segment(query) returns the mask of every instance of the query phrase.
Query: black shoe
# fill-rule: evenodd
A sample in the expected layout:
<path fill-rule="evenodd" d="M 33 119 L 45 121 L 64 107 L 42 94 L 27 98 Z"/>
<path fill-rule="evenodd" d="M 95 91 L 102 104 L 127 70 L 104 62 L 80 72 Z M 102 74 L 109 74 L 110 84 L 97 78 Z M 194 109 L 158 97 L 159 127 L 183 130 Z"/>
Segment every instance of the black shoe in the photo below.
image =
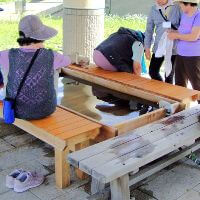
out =
<path fill-rule="evenodd" d="M 153 111 L 153 107 L 148 105 L 143 105 L 141 110 L 139 111 L 139 115 L 142 115 L 147 113 Z"/>

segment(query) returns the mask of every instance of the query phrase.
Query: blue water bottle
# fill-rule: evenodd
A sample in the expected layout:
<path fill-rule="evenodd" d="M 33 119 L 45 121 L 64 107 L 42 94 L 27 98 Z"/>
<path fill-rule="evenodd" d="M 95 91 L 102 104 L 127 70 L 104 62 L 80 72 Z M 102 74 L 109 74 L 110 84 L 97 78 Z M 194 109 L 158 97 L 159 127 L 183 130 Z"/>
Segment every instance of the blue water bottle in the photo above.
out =
<path fill-rule="evenodd" d="M 13 99 L 5 98 L 3 101 L 3 115 L 4 121 L 6 124 L 10 124 L 14 123 L 15 119 L 14 105 L 14 103 Z"/>

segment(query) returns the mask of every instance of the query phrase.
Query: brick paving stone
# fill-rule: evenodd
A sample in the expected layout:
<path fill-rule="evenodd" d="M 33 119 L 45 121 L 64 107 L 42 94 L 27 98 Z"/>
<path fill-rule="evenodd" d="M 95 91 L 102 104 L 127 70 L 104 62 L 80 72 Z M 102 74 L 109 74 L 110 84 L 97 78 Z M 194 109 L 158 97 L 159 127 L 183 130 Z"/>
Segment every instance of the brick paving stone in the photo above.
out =
<path fill-rule="evenodd" d="M 176 200 L 200 200 L 200 193 L 193 190 L 191 190 L 189 191 L 179 198 Z"/>
<path fill-rule="evenodd" d="M 10 189 L 6 187 L 5 183 L 6 181 L 6 177 L 7 176 L 0 174 L 0 200 L 1 198 L 2 193 L 8 192 Z"/>
<path fill-rule="evenodd" d="M 28 161 L 34 160 L 41 156 L 45 154 L 45 153 L 42 148 L 37 148 L 36 146 L 26 145 L 28 146 L 24 146 L 17 148 L 16 148 L 10 151 L 8 151 L 1 153 L 0 154 L 1 159 L 0 160 L 0 168 L 3 169 L 11 168 Z"/>
<path fill-rule="evenodd" d="M 30 143 L 31 143 L 36 140 L 37 140 L 37 138 L 25 132 L 22 134 L 15 134 L 9 135 L 5 137 L 4 138 L 5 141 L 14 146 L 17 147 Z"/>
<path fill-rule="evenodd" d="M 8 143 L 6 142 L 2 139 L 0 139 L 0 153 L 5 152 L 3 151 L 7 151 L 13 149 L 14 149 L 14 147 Z"/>
<path fill-rule="evenodd" d="M 55 182 L 46 182 L 44 183 L 38 187 L 30 189 L 30 192 L 42 200 L 52 200 L 60 196 L 65 195 L 65 192 L 63 190 L 56 187 Z"/>
<path fill-rule="evenodd" d="M 13 125 L 9 125 L 4 123 L 2 118 L 0 118 L 0 128 L 1 132 L 0 130 L 0 136 L 1 138 L 5 136 L 10 135 L 17 132 L 20 132 L 20 129 Z"/>
<path fill-rule="evenodd" d="M 131 197 L 134 197 L 135 199 L 136 200 L 157 200 L 151 196 L 148 195 L 137 189 L 130 192 L 131 193 Z"/>
<path fill-rule="evenodd" d="M 196 192 L 200 192 L 200 181 L 199 179 L 199 184 L 194 187 L 193 190 L 198 191 Z"/>
<path fill-rule="evenodd" d="M 30 192 L 28 191 L 21 193 L 17 193 L 12 190 L 6 193 L 2 194 L 1 193 L 0 199 L 3 200 L 40 200 L 39 198 L 34 195 Z"/>
<path fill-rule="evenodd" d="M 149 182 L 144 186 L 141 187 L 141 191 L 144 190 L 147 195 L 149 191 L 150 195 L 160 200 L 171 200 L 176 199 L 183 195 L 186 191 L 191 189 L 195 186 L 200 182 L 200 176 L 199 169 L 196 169 L 187 165 L 186 166 L 182 164 L 169 171 Z"/>
<path fill-rule="evenodd" d="M 70 192 L 71 193 L 66 193 L 66 195 L 64 195 L 66 198 L 66 200 L 81 200 L 85 199 L 90 195 L 86 193 L 82 188 L 77 188 L 79 189 L 76 189 Z M 64 198 L 62 199 L 64 200 Z"/>

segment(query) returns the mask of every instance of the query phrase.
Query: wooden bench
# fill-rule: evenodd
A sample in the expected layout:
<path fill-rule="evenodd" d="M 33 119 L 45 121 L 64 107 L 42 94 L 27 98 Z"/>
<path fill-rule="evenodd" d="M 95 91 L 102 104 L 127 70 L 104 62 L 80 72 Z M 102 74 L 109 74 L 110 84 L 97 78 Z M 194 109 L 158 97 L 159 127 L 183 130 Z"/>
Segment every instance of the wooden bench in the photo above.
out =
<path fill-rule="evenodd" d="M 14 125 L 45 142 L 54 147 L 55 151 L 55 169 L 56 185 L 61 188 L 67 187 L 70 183 L 70 172 L 69 165 L 67 161 L 67 154 L 71 151 L 75 151 L 85 147 L 89 145 L 89 141 L 94 139 L 98 137 L 101 131 L 101 136 L 108 133 L 112 135 L 106 135 L 106 137 L 115 137 L 115 129 L 101 124 L 95 121 L 64 107 L 58 106 L 57 107 L 56 111 L 50 116 L 44 119 L 27 121 L 26 120 L 16 119 Z M 2 118 L 2 102 L 0 105 L 1 110 L 0 114 Z M 79 172 L 80 176 L 84 175 Z M 106 133 L 105 128 L 107 131 Z"/>
<path fill-rule="evenodd" d="M 115 91 L 120 92 L 122 97 L 122 94 L 126 94 L 126 95 L 138 97 L 138 98 L 158 103 L 161 99 L 171 103 L 180 102 L 185 104 L 189 107 L 190 102 L 200 99 L 200 91 L 189 89 L 183 87 L 177 86 L 159 81 L 146 78 L 142 77 L 132 74 L 124 72 L 116 72 L 106 71 L 102 69 L 95 66 L 85 68 L 74 65 L 70 65 L 69 67 L 62 69 L 62 73 L 70 77 L 79 81 L 93 86 L 106 88 Z"/>
<path fill-rule="evenodd" d="M 129 186 L 143 179 L 183 157 L 191 152 L 200 148 L 200 142 L 194 143 L 200 136 L 200 125 L 199 121 L 200 111 L 200 106 L 196 106 L 150 124 L 134 130 L 128 133 L 108 140 L 68 155 L 69 162 L 74 166 L 92 176 L 92 193 L 95 193 L 103 189 L 106 183 L 110 183 L 111 193 L 111 200 L 130 200 L 130 195 Z M 157 160 L 158 159 L 159 165 L 152 164 L 155 165 L 140 172 L 141 168 L 152 162 Z M 169 156 L 165 160 L 161 162 L 159 158 L 167 155 Z M 178 148 L 188 146 L 187 148 L 177 152 Z M 134 176 L 133 180 L 129 178 L 130 172 Z M 170 153 L 174 152 L 176 150 L 175 155 L 172 157 Z"/>

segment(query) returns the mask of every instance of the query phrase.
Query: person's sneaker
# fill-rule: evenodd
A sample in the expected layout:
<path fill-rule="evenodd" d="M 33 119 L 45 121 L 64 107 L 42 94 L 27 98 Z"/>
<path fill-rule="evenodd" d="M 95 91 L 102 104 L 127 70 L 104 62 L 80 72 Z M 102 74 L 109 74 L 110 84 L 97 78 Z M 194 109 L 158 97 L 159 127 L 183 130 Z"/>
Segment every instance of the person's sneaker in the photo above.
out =
<path fill-rule="evenodd" d="M 20 174 L 15 180 L 14 187 L 14 191 L 17 192 L 23 192 L 31 188 L 36 187 L 42 184 L 44 180 L 44 176 L 35 172 L 24 172 Z"/>
<path fill-rule="evenodd" d="M 139 111 L 139 115 L 141 115 L 145 114 L 149 112 L 152 112 L 153 111 L 153 107 L 148 105 L 143 105 L 141 110 Z"/>
<path fill-rule="evenodd" d="M 14 188 L 14 183 L 15 179 L 24 171 L 21 169 L 17 169 L 13 171 L 8 175 L 6 177 L 6 187 L 10 188 L 10 189 Z"/>

